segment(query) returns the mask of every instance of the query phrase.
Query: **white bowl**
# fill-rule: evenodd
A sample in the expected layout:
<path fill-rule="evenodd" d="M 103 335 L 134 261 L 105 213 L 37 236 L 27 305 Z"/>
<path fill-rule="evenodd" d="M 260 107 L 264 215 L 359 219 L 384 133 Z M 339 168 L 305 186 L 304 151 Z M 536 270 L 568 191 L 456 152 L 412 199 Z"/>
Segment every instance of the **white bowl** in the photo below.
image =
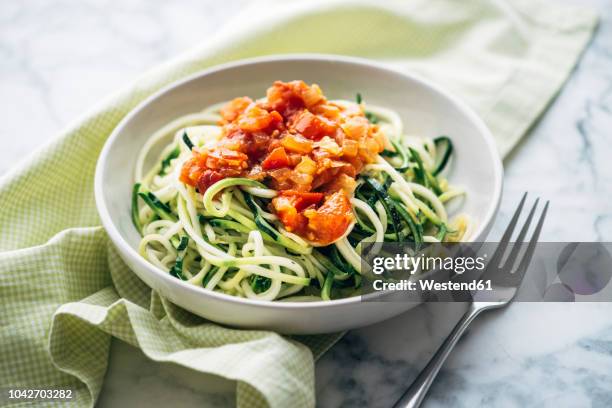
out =
<path fill-rule="evenodd" d="M 451 182 L 464 186 L 468 194 L 461 206 L 461 211 L 468 214 L 476 224 L 472 240 L 485 239 L 499 205 L 502 188 L 502 165 L 489 130 L 479 117 L 461 101 L 429 82 L 412 75 L 398 72 L 387 67 L 367 60 L 327 55 L 293 55 L 268 57 L 239 61 L 209 69 L 166 87 L 143 102 L 122 120 L 107 141 L 98 160 L 95 179 L 95 197 L 102 223 L 123 260 L 144 282 L 174 303 L 196 314 L 216 322 L 244 328 L 269 329 L 284 333 L 307 334 L 341 331 L 382 321 L 414 307 L 415 303 L 395 302 L 361 302 L 360 297 L 306 303 L 266 302 L 239 298 L 209 291 L 183 282 L 150 264 L 138 254 L 139 234 L 130 220 L 130 200 L 135 162 L 139 151 L 149 136 L 157 129 L 178 116 L 197 111 L 209 105 L 244 95 L 260 97 L 275 80 L 301 80 L 319 84 L 330 99 L 354 99 L 357 92 L 362 94 L 366 102 L 395 109 L 403 119 L 406 133 L 433 137 L 443 134 L 450 136 L 456 148 L 449 177 Z"/>

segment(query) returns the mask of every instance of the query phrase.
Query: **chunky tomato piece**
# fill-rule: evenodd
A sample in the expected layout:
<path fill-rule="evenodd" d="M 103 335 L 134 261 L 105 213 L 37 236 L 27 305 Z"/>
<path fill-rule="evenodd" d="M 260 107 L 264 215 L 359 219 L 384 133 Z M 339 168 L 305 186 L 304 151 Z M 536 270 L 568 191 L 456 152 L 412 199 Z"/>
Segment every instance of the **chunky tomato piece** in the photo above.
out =
<path fill-rule="evenodd" d="M 322 205 L 317 208 L 325 196 L 321 193 L 304 193 L 289 190 L 283 191 L 271 201 L 274 210 L 287 230 L 298 234 L 318 244 L 325 245 L 332 243 L 343 235 L 353 220 L 352 208 L 346 194 L 343 190 L 334 193 L 327 197 Z"/>
<path fill-rule="evenodd" d="M 302 211 L 308 207 L 314 205 L 318 205 L 322 200 L 325 194 L 316 192 L 300 192 L 293 190 L 284 190 L 286 191 L 281 191 L 279 195 L 284 197 L 288 197 L 297 211 Z"/>
<path fill-rule="evenodd" d="M 336 130 L 336 126 L 328 120 L 320 116 L 312 114 L 309 110 L 304 110 L 296 115 L 290 128 L 309 139 L 317 140 L 327 135 L 334 135 Z"/>
<path fill-rule="evenodd" d="M 237 165 L 232 167 L 227 164 L 234 160 L 227 161 L 225 158 L 231 159 L 239 156 L 243 153 L 227 151 L 224 152 L 220 151 L 207 152 L 207 151 L 198 152 L 194 151 L 194 156 L 183 165 L 179 179 L 184 183 L 198 188 L 198 191 L 203 192 L 211 185 L 222 179 L 229 177 L 235 177 L 240 175 L 243 169 L 244 162 L 240 161 L 234 161 Z"/>
<path fill-rule="evenodd" d="M 346 139 L 342 141 L 342 155 L 346 157 L 356 157 L 358 153 L 359 146 L 358 142 L 348 139 Z"/>
<path fill-rule="evenodd" d="M 318 104 L 325 101 L 325 99 L 320 88 L 315 84 L 309 86 L 302 81 L 293 81 L 286 83 L 277 80 L 267 91 L 267 101 L 271 109 L 281 112 L 285 117 L 289 116 L 294 112 L 304 107 L 309 108 L 313 108 Z"/>
<path fill-rule="evenodd" d="M 313 142 L 299 135 L 287 134 L 281 141 L 282 146 L 287 150 L 293 152 L 302 154 L 306 154 L 310 153 L 313 149 Z"/>
<path fill-rule="evenodd" d="M 280 112 L 285 116 L 298 109 L 303 108 L 304 104 L 303 100 L 297 95 L 293 91 L 290 85 L 277 80 L 267 91 L 267 101 L 269 105 L 269 108 Z"/>
<path fill-rule="evenodd" d="M 349 198 L 353 195 L 357 184 L 355 178 L 342 173 L 337 176 L 333 180 L 326 184 L 324 191 L 327 193 L 332 193 L 338 191 L 343 190 Z"/>
<path fill-rule="evenodd" d="M 283 147 L 278 147 L 273 150 L 262 162 L 262 169 L 267 170 L 276 169 L 286 167 L 288 166 L 290 162 L 285 150 Z"/>
<path fill-rule="evenodd" d="M 295 232 L 299 234 L 306 228 L 308 221 L 306 217 L 295 208 L 293 197 L 286 195 L 280 194 L 272 200 L 272 206 L 275 212 L 276 213 L 286 229 L 290 232 Z"/>
<path fill-rule="evenodd" d="M 181 170 L 180 178 L 179 178 L 181 182 L 194 186 L 196 185 L 201 173 L 205 170 L 199 157 L 195 155 L 185 162 Z"/>
<path fill-rule="evenodd" d="M 209 187 L 224 178 L 223 174 L 217 171 L 213 170 L 204 170 L 200 175 L 197 181 L 196 185 L 199 191 L 205 191 Z"/>
<path fill-rule="evenodd" d="M 300 192 L 293 190 L 280 191 L 279 195 L 272 200 L 272 205 L 287 230 L 291 232 L 303 233 L 308 223 L 308 219 L 304 216 L 303 211 L 310 207 L 317 206 L 322 200 L 324 196 L 322 193 Z"/>
<path fill-rule="evenodd" d="M 327 197 L 324 203 L 317 209 L 308 209 L 304 211 L 304 215 L 308 220 L 308 224 L 307 228 L 311 240 L 323 245 L 329 244 L 340 238 L 346 231 L 354 218 L 350 201 L 342 189 Z"/>
<path fill-rule="evenodd" d="M 244 153 L 232 150 L 222 147 L 207 152 L 206 162 L 206 166 L 213 169 L 230 167 L 228 168 L 237 168 L 239 169 L 248 167 L 247 160 L 248 162 L 248 156 Z"/>
<path fill-rule="evenodd" d="M 236 98 L 229 102 L 221 108 L 220 113 L 223 119 L 227 122 L 231 122 L 235 120 L 238 116 L 242 114 L 251 103 L 253 103 L 252 99 L 247 97 L 240 97 Z"/>
<path fill-rule="evenodd" d="M 327 104 L 319 104 L 311 109 L 312 112 L 316 114 L 320 114 L 328 119 L 333 120 L 337 120 L 340 115 L 340 109 L 335 106 Z"/>
<path fill-rule="evenodd" d="M 243 131 L 254 132 L 266 129 L 275 123 L 283 122 L 282 116 L 278 112 L 274 111 L 270 112 L 252 103 L 244 112 L 244 113 L 237 118 L 238 125 Z"/>

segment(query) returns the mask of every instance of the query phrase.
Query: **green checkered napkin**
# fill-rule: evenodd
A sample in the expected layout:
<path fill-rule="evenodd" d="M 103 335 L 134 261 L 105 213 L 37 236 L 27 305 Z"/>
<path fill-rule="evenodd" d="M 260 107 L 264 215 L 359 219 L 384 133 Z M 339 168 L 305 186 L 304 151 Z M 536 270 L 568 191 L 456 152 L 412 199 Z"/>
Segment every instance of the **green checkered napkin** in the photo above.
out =
<path fill-rule="evenodd" d="M 237 380 L 237 404 L 241 407 L 311 407 L 315 404 L 313 360 L 335 342 L 339 335 L 302 337 L 297 341 L 271 332 L 236 330 L 218 326 L 177 308 L 152 292 L 120 261 L 99 224 L 93 197 L 93 175 L 98 154 L 109 133 L 132 108 L 160 87 L 211 65 L 236 59 L 274 53 L 315 52 L 355 55 L 386 61 L 398 68 L 419 72 L 458 93 L 480 113 L 496 135 L 501 154 L 507 153 L 535 120 L 561 86 L 589 38 L 596 21 L 589 11 L 531 0 L 500 1 L 476 0 L 467 2 L 451 0 L 371 1 L 307 1 L 258 3 L 243 12 L 203 46 L 155 70 L 89 112 L 0 182 L 0 388 L 74 388 L 77 396 L 69 405 L 92 406 L 99 394 L 107 364 L 111 335 L 141 348 L 147 356 L 158 361 L 171 361 L 196 370 Z"/>

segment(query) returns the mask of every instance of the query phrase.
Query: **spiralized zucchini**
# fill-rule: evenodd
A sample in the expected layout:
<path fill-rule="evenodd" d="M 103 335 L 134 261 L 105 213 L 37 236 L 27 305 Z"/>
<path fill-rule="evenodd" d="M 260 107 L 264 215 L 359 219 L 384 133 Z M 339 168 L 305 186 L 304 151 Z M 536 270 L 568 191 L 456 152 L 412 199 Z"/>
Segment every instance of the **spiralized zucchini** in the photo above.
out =
<path fill-rule="evenodd" d="M 380 154 L 376 163 L 366 165 L 357 179 L 357 188 L 351 201 L 356 222 L 343 238 L 325 247 L 314 247 L 300 237 L 285 230 L 277 217 L 268 210 L 268 203 L 277 193 L 260 182 L 244 178 L 227 178 L 212 185 L 203 195 L 179 180 L 182 165 L 191 155 L 191 147 L 212 146 L 221 136 L 219 104 L 200 112 L 178 118 L 154 133 L 143 148 L 137 160 L 132 201 L 132 216 L 134 224 L 143 237 L 138 251 L 149 262 L 179 279 L 203 288 L 231 295 L 261 300 L 308 301 L 351 296 L 358 293 L 361 282 L 359 254 L 363 243 L 388 241 L 438 242 L 463 240 L 469 236 L 469 221 L 465 215 L 449 221 L 445 205 L 448 201 L 465 193 L 450 185 L 443 175 L 452 154 L 452 141 L 447 137 L 432 139 L 404 135 L 402 121 L 393 110 L 368 105 L 366 115 L 372 123 L 376 122 L 392 144 Z M 145 164 L 155 150 L 170 138 L 171 142 L 166 144 L 154 165 L 146 170 Z"/>

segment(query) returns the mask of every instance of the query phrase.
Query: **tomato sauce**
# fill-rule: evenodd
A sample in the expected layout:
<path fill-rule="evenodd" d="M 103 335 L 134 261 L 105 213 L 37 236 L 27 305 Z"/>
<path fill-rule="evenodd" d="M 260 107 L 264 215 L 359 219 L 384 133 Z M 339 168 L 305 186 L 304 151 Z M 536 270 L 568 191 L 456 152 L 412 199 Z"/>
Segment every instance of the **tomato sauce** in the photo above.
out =
<path fill-rule="evenodd" d="M 335 103 L 327 100 L 318 85 L 308 85 L 302 81 L 281 82 L 277 81 L 267 90 L 266 99 L 255 101 L 247 97 L 237 98 L 227 103 L 221 110 L 222 137 L 212 149 L 193 148 L 193 155 L 183 166 L 180 178 L 182 182 L 194 186 L 201 194 L 214 183 L 228 177 L 245 177 L 258 180 L 279 192 L 271 203 L 271 210 L 276 213 L 286 229 L 320 245 L 332 243 L 344 234 L 353 220 L 352 208 L 350 202 L 356 184 L 355 179 L 365 164 L 374 162 L 385 145 L 385 137 L 377 126 L 367 121 L 362 106 L 352 103 Z"/>

